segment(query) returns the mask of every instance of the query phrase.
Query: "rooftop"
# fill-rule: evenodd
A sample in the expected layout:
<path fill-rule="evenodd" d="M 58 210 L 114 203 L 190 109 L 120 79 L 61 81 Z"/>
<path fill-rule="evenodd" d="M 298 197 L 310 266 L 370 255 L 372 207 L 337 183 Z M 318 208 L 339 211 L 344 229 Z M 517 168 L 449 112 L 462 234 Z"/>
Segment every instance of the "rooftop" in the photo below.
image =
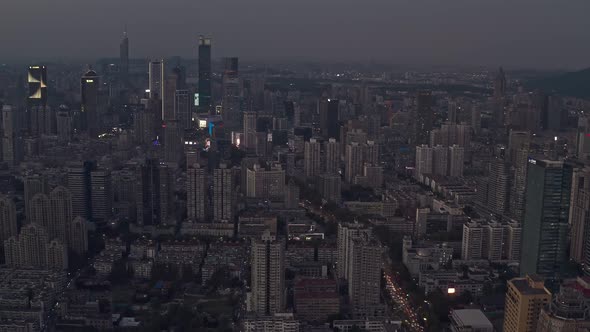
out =
<path fill-rule="evenodd" d="M 463 309 L 461 310 L 453 310 L 452 315 L 453 321 L 459 326 L 482 327 L 486 327 L 493 328 L 492 324 L 482 311 L 478 309 Z"/>

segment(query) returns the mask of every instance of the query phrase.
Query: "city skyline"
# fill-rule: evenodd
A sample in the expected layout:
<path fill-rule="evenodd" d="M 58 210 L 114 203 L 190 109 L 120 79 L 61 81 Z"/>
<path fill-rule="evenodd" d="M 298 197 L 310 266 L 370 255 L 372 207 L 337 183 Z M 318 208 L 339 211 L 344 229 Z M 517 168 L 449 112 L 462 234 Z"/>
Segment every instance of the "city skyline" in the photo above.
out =
<path fill-rule="evenodd" d="M 5 19 L 0 24 L 0 38 L 5 46 L 1 61 L 40 61 L 50 58 L 83 59 L 116 56 L 118 43 L 126 26 L 129 33 L 131 57 L 151 58 L 173 56 L 196 57 L 199 34 L 213 38 L 213 58 L 232 56 L 255 60 L 284 59 L 347 61 L 368 61 L 414 65 L 472 65 L 520 67 L 551 69 L 577 69 L 589 66 L 590 46 L 580 42 L 590 25 L 584 14 L 590 7 L 586 1 L 569 1 L 556 8 L 551 1 L 525 1 L 514 3 L 488 1 L 473 3 L 462 0 L 443 4 L 433 1 L 414 3 L 397 1 L 377 2 L 362 6 L 351 1 L 313 3 L 311 10 L 309 0 L 280 4 L 264 0 L 245 2 L 230 1 L 210 3 L 195 3 L 184 0 L 167 1 L 165 5 L 134 0 L 121 4 L 111 0 L 83 5 L 67 0 L 60 0 L 49 4 L 37 3 L 33 6 L 30 0 L 5 6 Z M 69 18 L 57 22 L 51 18 L 59 15 Z M 142 7 L 142 15 L 136 15 L 138 6 Z M 103 24 L 108 14 L 110 24 Z"/>

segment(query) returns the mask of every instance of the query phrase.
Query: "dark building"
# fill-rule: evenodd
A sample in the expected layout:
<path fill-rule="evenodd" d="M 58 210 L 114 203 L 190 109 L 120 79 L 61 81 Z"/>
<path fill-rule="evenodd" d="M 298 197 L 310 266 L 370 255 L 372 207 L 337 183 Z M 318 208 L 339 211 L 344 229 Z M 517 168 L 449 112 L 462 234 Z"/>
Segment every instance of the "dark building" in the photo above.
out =
<path fill-rule="evenodd" d="M 242 121 L 241 106 L 239 73 L 238 68 L 238 57 L 224 58 L 225 69 L 223 74 L 222 89 L 222 114 L 224 122 L 230 129 L 236 129 L 240 127 Z"/>
<path fill-rule="evenodd" d="M 81 81 L 81 120 L 82 130 L 86 130 L 91 137 L 95 137 L 98 133 L 100 128 L 99 121 L 100 123 L 99 112 L 99 78 L 96 72 L 92 70 L 90 70 L 82 76 Z"/>
<path fill-rule="evenodd" d="M 170 208 L 172 204 L 172 193 L 171 178 L 169 170 L 167 166 L 161 165 L 158 159 L 147 159 L 137 170 L 137 176 L 139 188 L 136 193 L 137 211 L 137 224 L 142 226 L 166 224 L 168 218 L 168 214 L 172 212 Z"/>
<path fill-rule="evenodd" d="M 213 110 L 212 99 L 212 87 L 211 82 L 212 76 L 211 53 L 211 39 L 200 35 L 199 41 L 198 54 L 198 63 L 199 77 L 198 84 L 199 102 L 198 109 L 199 113 L 206 113 L 210 114 Z"/>
<path fill-rule="evenodd" d="M 127 34 L 127 31 L 125 31 L 123 37 L 123 38 L 120 44 L 120 76 L 121 80 L 125 83 L 128 81 L 129 67 L 129 42 Z"/>
<path fill-rule="evenodd" d="M 91 191 L 92 185 L 91 175 L 94 170 L 96 170 L 96 163 L 93 161 L 85 161 L 68 168 L 68 188 L 70 191 L 72 199 L 72 208 L 74 217 L 79 216 L 87 219 L 88 220 L 92 220 L 92 195 Z"/>
<path fill-rule="evenodd" d="M 340 139 L 339 131 L 340 127 L 339 120 L 339 100 L 335 99 L 328 99 L 326 100 L 321 100 L 319 105 L 320 121 L 320 127 L 323 135 L 328 138 Z"/>
<path fill-rule="evenodd" d="M 432 131 L 434 124 L 433 103 L 433 99 L 432 95 L 430 91 L 420 91 L 417 96 L 416 103 L 415 136 L 415 145 L 425 144 L 429 144 L 430 132 Z"/>
<path fill-rule="evenodd" d="M 568 259 L 567 255 L 568 243 L 568 223 L 573 167 L 569 162 L 534 159 L 530 158 L 528 165 L 526 200 L 522 239 L 522 253 L 520 265 L 520 271 L 521 275 L 539 274 L 545 277 L 554 277 L 559 275 Z"/>

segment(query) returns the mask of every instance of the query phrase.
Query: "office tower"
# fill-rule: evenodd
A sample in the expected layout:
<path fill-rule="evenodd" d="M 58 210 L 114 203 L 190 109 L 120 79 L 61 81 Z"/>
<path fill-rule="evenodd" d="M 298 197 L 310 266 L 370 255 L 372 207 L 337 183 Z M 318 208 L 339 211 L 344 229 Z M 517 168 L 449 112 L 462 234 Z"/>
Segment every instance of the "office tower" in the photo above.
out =
<path fill-rule="evenodd" d="M 464 260 L 478 260 L 482 258 L 482 254 L 484 235 L 484 231 L 482 226 L 480 223 L 473 221 L 463 225 L 462 252 L 461 258 Z"/>
<path fill-rule="evenodd" d="M 571 228 L 570 259 L 584 266 L 587 271 L 588 267 L 584 263 L 586 262 L 585 249 L 590 231 L 587 227 L 590 227 L 590 167 L 574 169 L 572 180 L 571 203 L 569 219 L 569 224 Z"/>
<path fill-rule="evenodd" d="M 137 223 L 141 226 L 146 226 L 165 225 L 169 223 L 169 219 L 173 212 L 172 205 L 173 186 L 172 175 L 169 169 L 166 165 L 162 164 L 156 159 L 146 159 L 144 163 L 137 168 L 137 173 L 138 187 L 136 191 L 137 217 Z"/>
<path fill-rule="evenodd" d="M 415 172 L 415 176 L 418 181 L 423 174 L 431 174 L 433 171 L 433 149 L 427 145 L 422 145 L 420 146 L 416 146 L 416 153 Z"/>
<path fill-rule="evenodd" d="M 166 122 L 168 121 L 177 119 L 175 111 L 175 100 L 177 88 L 178 78 L 177 74 L 173 73 L 164 79 L 163 94 L 163 99 L 162 120 Z"/>
<path fill-rule="evenodd" d="M 519 262 L 521 257 L 522 235 L 522 229 L 521 224 L 515 221 L 510 221 L 505 227 L 504 232 L 506 236 L 505 255 L 506 259 L 513 262 Z"/>
<path fill-rule="evenodd" d="M 17 236 L 17 223 L 16 206 L 13 200 L 6 196 L 0 196 L 0 243 L 4 243 L 4 241 L 13 236 Z"/>
<path fill-rule="evenodd" d="M 221 164 L 218 169 L 214 169 L 213 180 L 213 208 L 214 206 L 213 216 L 216 221 L 224 221 L 229 222 L 233 221 L 234 205 L 233 193 L 234 187 L 232 174 L 232 170 L 228 168 L 226 164 Z"/>
<path fill-rule="evenodd" d="M 127 31 L 124 31 L 123 38 L 120 44 L 120 76 L 121 80 L 124 84 L 128 82 L 129 66 L 129 40 L 127 35 Z"/>
<path fill-rule="evenodd" d="M 590 286 L 587 279 L 579 277 L 577 278 L 564 281 L 555 297 L 546 307 L 542 308 L 537 325 L 537 332 L 555 332 L 578 331 L 588 330 L 590 327 L 590 314 L 588 311 L 588 307 L 590 300 Z"/>
<path fill-rule="evenodd" d="M 47 182 L 47 178 L 43 175 L 36 174 L 24 177 L 24 193 L 25 213 L 28 219 L 31 215 L 30 206 L 32 198 L 38 193 L 42 193 L 47 194 L 49 191 L 49 187 Z"/>
<path fill-rule="evenodd" d="M 17 160 L 15 141 L 16 135 L 16 117 L 15 110 L 12 106 L 8 105 L 2 105 L 2 143 L 1 147 L 2 155 L 2 161 L 6 162 L 10 164 L 15 164 Z"/>
<path fill-rule="evenodd" d="M 324 199 L 330 202 L 340 203 L 341 199 L 341 188 L 342 182 L 340 176 L 336 174 L 332 173 L 326 173 L 319 176 L 319 191 Z"/>
<path fill-rule="evenodd" d="M 78 216 L 69 224 L 68 235 L 68 245 L 71 249 L 74 252 L 81 256 L 85 255 L 88 250 L 88 232 L 85 219 Z"/>
<path fill-rule="evenodd" d="M 282 312 L 285 305 L 285 268 L 284 245 L 283 241 L 277 239 L 266 231 L 261 240 L 252 241 L 251 256 L 251 282 L 253 311 L 260 315 L 269 315 Z"/>
<path fill-rule="evenodd" d="M 28 107 L 36 106 L 40 106 L 45 107 L 47 104 L 47 67 L 40 65 L 34 65 L 29 67 L 28 72 Z"/>
<path fill-rule="evenodd" d="M 99 98 L 99 89 L 100 87 L 99 78 L 96 72 L 90 70 L 84 74 L 81 79 L 81 111 L 82 129 L 87 131 L 90 137 L 96 138 L 99 133 L 100 129 Z"/>
<path fill-rule="evenodd" d="M 529 152 L 528 148 L 521 148 L 516 151 L 514 165 L 514 182 L 512 188 L 510 203 L 510 213 L 518 220 L 523 220 L 524 215 L 526 186 Z"/>
<path fill-rule="evenodd" d="M 247 170 L 247 189 L 246 196 L 250 198 L 258 198 L 275 201 L 284 199 L 285 193 L 285 171 L 281 168 L 280 164 L 274 164 L 267 168 L 263 168 L 258 164 L 256 164 Z"/>
<path fill-rule="evenodd" d="M 207 189 L 207 178 L 206 169 L 201 167 L 199 164 L 193 164 L 188 167 L 187 172 L 187 183 L 186 187 L 187 193 L 187 218 L 192 221 L 204 222 L 206 219 L 206 207 L 208 206 Z"/>
<path fill-rule="evenodd" d="M 164 101 L 164 78 L 165 80 L 164 71 L 164 60 L 158 60 L 156 61 L 151 61 L 149 64 L 149 99 L 155 99 L 160 100 L 161 107 L 159 119 L 162 120 L 164 117 L 165 104 Z"/>
<path fill-rule="evenodd" d="M 91 172 L 96 169 L 96 164 L 92 161 L 86 161 L 82 162 L 79 162 L 73 165 L 68 168 L 68 188 L 72 197 L 73 217 L 80 216 L 88 220 L 92 220 L 92 208 L 91 185 Z"/>
<path fill-rule="evenodd" d="M 29 112 L 28 116 L 29 124 L 28 128 L 31 135 L 35 136 L 50 135 L 54 134 L 54 125 L 55 111 L 50 107 L 46 105 L 32 105 L 34 106 L 29 106 L 28 111 Z"/>
<path fill-rule="evenodd" d="M 494 90 L 494 98 L 497 99 L 501 99 L 505 97 L 506 95 L 507 83 L 506 79 L 505 74 L 502 67 L 500 67 L 494 80 L 493 88 Z"/>
<path fill-rule="evenodd" d="M 256 141 L 256 132 L 257 112 L 244 112 L 243 117 L 243 140 L 242 145 L 248 150 L 255 149 Z"/>
<path fill-rule="evenodd" d="M 386 249 L 375 241 L 370 239 L 370 237 L 358 237 L 350 240 L 350 255 L 349 259 L 350 269 L 348 277 L 348 292 L 354 315 L 364 317 L 370 317 L 374 307 L 380 305 L 380 300 L 383 257 Z"/>
<path fill-rule="evenodd" d="M 165 125 L 164 132 L 164 161 L 172 163 L 179 163 L 182 158 L 183 149 L 182 134 L 178 121 L 174 120 L 168 120 Z"/>
<path fill-rule="evenodd" d="M 363 146 L 355 142 L 346 145 L 345 160 L 345 178 L 346 182 L 353 184 L 355 177 L 362 174 L 363 160 Z"/>
<path fill-rule="evenodd" d="M 59 111 L 56 114 L 56 130 L 59 142 L 63 144 L 70 142 L 72 140 L 74 128 L 73 118 L 68 108 L 64 107 L 60 107 Z"/>
<path fill-rule="evenodd" d="M 522 254 L 520 267 L 521 275 L 532 274 L 538 274 L 549 277 L 558 276 L 567 258 L 568 225 L 573 167 L 567 162 L 536 159 L 530 158 L 528 167 L 525 214 L 523 228 Z"/>
<path fill-rule="evenodd" d="M 448 158 L 449 154 L 449 148 L 438 145 L 431 148 L 432 152 L 432 173 L 434 174 L 446 176 L 448 173 L 448 168 L 449 162 Z M 418 152 L 417 155 L 418 158 Z M 418 166 L 418 161 L 417 164 Z"/>
<path fill-rule="evenodd" d="M 534 275 L 528 275 L 524 278 L 516 278 L 508 281 L 508 288 L 505 301 L 505 315 L 503 331 L 508 332 L 537 332 L 537 324 L 541 310 L 545 306 L 551 301 L 551 293 L 544 286 L 543 280 Z"/>
<path fill-rule="evenodd" d="M 300 189 L 298 185 L 292 180 L 290 180 L 287 186 L 285 196 L 285 208 L 288 209 L 296 209 L 299 207 L 300 197 Z"/>
<path fill-rule="evenodd" d="M 192 119 L 192 115 L 191 94 L 189 90 L 184 89 L 182 90 L 176 90 L 174 97 L 174 111 L 175 117 L 178 122 L 180 130 L 182 131 L 193 128 Z"/>
<path fill-rule="evenodd" d="M 91 203 L 92 221 L 96 223 L 101 223 L 103 224 L 109 221 L 112 215 L 113 197 L 112 180 L 110 171 L 102 169 L 91 171 Z"/>
<path fill-rule="evenodd" d="M 414 143 L 418 144 L 427 144 L 429 141 L 430 133 L 433 128 L 434 120 L 434 113 L 432 109 L 433 105 L 433 99 L 432 95 L 430 91 L 422 91 L 417 94 L 416 100 L 416 114 L 414 126 L 414 134 L 415 138 Z"/>
<path fill-rule="evenodd" d="M 488 206 L 490 210 L 497 214 L 502 215 L 508 211 L 509 198 L 509 194 L 511 186 L 510 175 L 510 165 L 500 158 L 496 158 L 491 162 L 488 186 Z"/>
<path fill-rule="evenodd" d="M 314 177 L 319 175 L 321 168 L 321 164 L 320 160 L 321 156 L 321 145 L 316 139 L 312 138 L 309 142 L 305 142 L 304 155 L 304 169 L 306 177 Z"/>
<path fill-rule="evenodd" d="M 240 97 L 241 93 L 238 66 L 238 57 L 233 57 L 224 59 L 225 68 L 222 80 L 222 101 L 223 113 L 222 115 L 225 123 L 231 128 L 239 128 L 241 118 L 240 105 Z"/>
<path fill-rule="evenodd" d="M 345 223 L 340 223 L 338 226 L 337 247 L 338 251 L 337 272 L 338 278 L 344 279 L 348 279 L 352 266 L 351 260 L 352 244 L 353 239 L 364 237 L 371 237 L 371 229 L 361 224 L 353 223 L 355 224 Z"/>
<path fill-rule="evenodd" d="M 336 99 L 322 99 L 318 101 L 318 111 L 320 118 L 320 126 L 322 135 L 327 138 L 336 138 L 340 137 L 339 130 L 340 125 L 339 122 L 339 109 L 340 101 Z"/>
<path fill-rule="evenodd" d="M 454 177 L 462 177 L 464 168 L 464 156 L 465 152 L 464 148 L 457 145 L 452 145 L 454 146 L 449 147 L 449 176 Z"/>
<path fill-rule="evenodd" d="M 154 128 L 155 127 L 153 114 L 145 109 L 141 108 L 134 111 L 133 116 L 133 121 L 135 140 L 136 143 L 144 145 L 152 144 L 152 141 L 155 139 Z"/>
<path fill-rule="evenodd" d="M 199 113 L 211 114 L 213 110 L 212 95 L 212 89 L 211 82 L 212 76 L 211 53 L 211 39 L 203 36 L 199 36 L 198 53 L 198 63 L 199 77 L 198 84 L 199 102 L 198 109 Z"/>
<path fill-rule="evenodd" d="M 331 174 L 337 174 L 339 169 L 340 163 L 340 145 L 335 138 L 331 138 L 326 142 L 324 142 L 324 151 L 326 160 L 325 167 L 325 172 Z"/>
<path fill-rule="evenodd" d="M 531 134 L 527 131 L 520 131 L 510 130 L 509 137 L 508 147 L 509 161 L 514 163 L 516 160 L 516 154 L 519 149 L 528 149 L 530 145 L 530 139 Z"/>
<path fill-rule="evenodd" d="M 367 141 L 366 145 L 364 146 L 363 153 L 363 161 L 366 163 L 373 165 L 377 165 L 379 162 L 379 145 L 374 142 L 375 141 Z"/>

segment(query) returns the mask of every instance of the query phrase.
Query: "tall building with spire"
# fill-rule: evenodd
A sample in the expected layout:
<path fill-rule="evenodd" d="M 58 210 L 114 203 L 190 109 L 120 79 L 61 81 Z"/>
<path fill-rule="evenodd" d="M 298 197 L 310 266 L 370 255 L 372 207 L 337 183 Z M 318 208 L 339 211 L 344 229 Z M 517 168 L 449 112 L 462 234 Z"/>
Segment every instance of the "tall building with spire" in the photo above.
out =
<path fill-rule="evenodd" d="M 119 71 L 121 80 L 124 84 L 128 81 L 129 67 L 129 41 L 126 27 L 123 34 L 123 38 L 120 44 L 120 67 Z"/>
<path fill-rule="evenodd" d="M 199 113 L 205 113 L 209 114 L 213 111 L 212 96 L 212 89 L 211 82 L 212 76 L 211 53 L 211 38 L 201 36 L 199 37 L 198 52 L 198 84 L 199 102 L 198 109 Z"/>

